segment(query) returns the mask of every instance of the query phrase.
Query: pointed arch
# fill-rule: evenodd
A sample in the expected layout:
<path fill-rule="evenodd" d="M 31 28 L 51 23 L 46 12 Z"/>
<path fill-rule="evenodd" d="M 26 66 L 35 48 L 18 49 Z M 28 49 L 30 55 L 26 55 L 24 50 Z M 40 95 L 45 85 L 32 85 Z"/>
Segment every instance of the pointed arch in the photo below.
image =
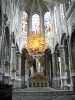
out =
<path fill-rule="evenodd" d="M 71 52 L 71 65 L 72 67 L 71 68 L 73 73 L 75 73 L 75 29 L 73 29 L 71 36 L 70 42 Z"/>
<path fill-rule="evenodd" d="M 75 29 L 73 29 L 73 31 L 71 35 L 70 44 L 72 48 L 73 46 L 73 45 L 75 38 Z"/>
<path fill-rule="evenodd" d="M 22 49 L 21 60 L 21 79 L 22 79 L 21 83 L 21 87 L 24 88 L 25 88 L 25 76 L 26 78 L 25 73 L 26 72 L 25 69 L 27 65 L 26 66 L 26 61 L 28 53 L 28 51 L 24 48 Z"/>

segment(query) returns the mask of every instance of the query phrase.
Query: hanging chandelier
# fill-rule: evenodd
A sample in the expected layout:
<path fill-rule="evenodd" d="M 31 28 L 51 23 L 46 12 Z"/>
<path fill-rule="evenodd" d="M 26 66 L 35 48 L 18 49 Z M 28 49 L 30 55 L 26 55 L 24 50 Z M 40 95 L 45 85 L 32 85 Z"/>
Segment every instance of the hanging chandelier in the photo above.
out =
<path fill-rule="evenodd" d="M 28 37 L 27 42 L 27 49 L 29 53 L 34 54 L 40 54 L 44 52 L 47 47 L 46 40 L 45 41 L 45 36 L 44 35 L 40 33 L 35 33 L 37 34 L 33 34 Z"/>

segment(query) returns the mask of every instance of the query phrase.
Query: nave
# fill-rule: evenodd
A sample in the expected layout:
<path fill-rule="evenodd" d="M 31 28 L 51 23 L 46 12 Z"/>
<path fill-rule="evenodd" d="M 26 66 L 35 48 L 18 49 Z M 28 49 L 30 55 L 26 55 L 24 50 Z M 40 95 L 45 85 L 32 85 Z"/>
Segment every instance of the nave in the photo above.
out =
<path fill-rule="evenodd" d="M 75 0 L 0 0 L 0 94 L 1 100 L 14 99 L 12 100 L 20 99 L 20 100 L 24 99 L 28 99 L 32 98 L 32 100 L 40 99 L 41 100 L 52 99 L 57 100 L 57 99 L 61 100 L 63 99 L 67 100 L 71 100 L 75 98 L 74 93 L 75 95 Z"/>

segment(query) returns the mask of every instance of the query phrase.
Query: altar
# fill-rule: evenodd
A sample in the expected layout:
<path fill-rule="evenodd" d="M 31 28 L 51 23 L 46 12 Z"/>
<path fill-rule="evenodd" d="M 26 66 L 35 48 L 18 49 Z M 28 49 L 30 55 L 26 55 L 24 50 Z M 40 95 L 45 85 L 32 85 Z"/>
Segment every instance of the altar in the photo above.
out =
<path fill-rule="evenodd" d="M 28 81 L 29 85 L 29 87 L 49 87 L 49 85 L 48 78 L 43 75 L 39 73 L 35 73 L 33 77 L 30 77 Z"/>

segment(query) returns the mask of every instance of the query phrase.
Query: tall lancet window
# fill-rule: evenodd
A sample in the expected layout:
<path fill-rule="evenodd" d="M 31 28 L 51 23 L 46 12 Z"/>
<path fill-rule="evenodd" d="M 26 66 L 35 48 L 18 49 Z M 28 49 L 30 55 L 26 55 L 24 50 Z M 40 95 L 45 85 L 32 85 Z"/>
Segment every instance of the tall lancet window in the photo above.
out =
<path fill-rule="evenodd" d="M 23 48 L 24 44 L 26 48 L 27 46 L 27 37 L 28 25 L 28 15 L 24 10 L 22 13 L 22 20 L 21 27 L 21 31 L 20 44 L 20 48 Z"/>
<path fill-rule="evenodd" d="M 28 25 L 28 15 L 24 10 L 22 13 L 22 35 L 26 37 L 27 37 L 27 31 L 28 27 L 27 29 Z"/>
<path fill-rule="evenodd" d="M 32 17 L 32 30 L 33 34 L 40 32 L 40 18 L 38 14 L 34 14 Z"/>
<path fill-rule="evenodd" d="M 51 25 L 51 13 L 50 12 L 46 12 L 44 16 L 44 20 L 45 32 L 45 36 L 46 38 L 50 38 L 52 34 L 50 33 L 52 32 Z"/>

